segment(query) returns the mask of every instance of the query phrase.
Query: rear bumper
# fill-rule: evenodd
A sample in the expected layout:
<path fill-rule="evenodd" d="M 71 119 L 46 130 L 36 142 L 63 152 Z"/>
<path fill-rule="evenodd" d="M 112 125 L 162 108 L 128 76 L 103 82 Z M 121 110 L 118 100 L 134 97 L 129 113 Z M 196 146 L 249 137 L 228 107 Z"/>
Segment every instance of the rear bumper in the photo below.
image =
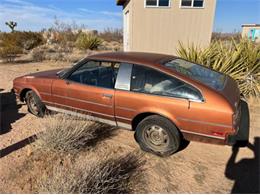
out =
<path fill-rule="evenodd" d="M 239 129 L 237 133 L 233 135 L 229 135 L 227 138 L 227 144 L 230 145 L 234 145 L 243 146 L 247 145 L 249 138 L 250 120 L 249 110 L 248 105 L 244 100 L 241 100 L 241 117 L 240 122 Z"/>

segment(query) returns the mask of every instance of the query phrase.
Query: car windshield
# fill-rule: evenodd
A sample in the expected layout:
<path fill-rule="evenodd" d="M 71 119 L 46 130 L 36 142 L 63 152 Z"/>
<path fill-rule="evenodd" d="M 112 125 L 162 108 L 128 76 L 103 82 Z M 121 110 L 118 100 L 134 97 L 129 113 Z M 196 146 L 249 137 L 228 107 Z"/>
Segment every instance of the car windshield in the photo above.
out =
<path fill-rule="evenodd" d="M 60 78 L 61 78 L 67 73 L 69 69 L 64 69 L 59 71 L 55 74 L 59 77 Z"/>
<path fill-rule="evenodd" d="M 74 67 L 81 63 L 85 61 L 86 58 L 83 58 L 78 61 L 70 65 L 72 67 L 70 68 L 63 69 L 56 73 L 56 74 L 59 78 L 63 78 L 64 75 Z"/>
<path fill-rule="evenodd" d="M 180 59 L 174 59 L 176 60 L 172 60 L 164 64 L 166 66 L 176 71 L 202 83 L 209 86 L 210 87 L 217 90 L 222 90 L 224 87 L 224 85 L 226 77 L 225 75 L 218 72 L 212 70 L 206 67 L 204 67 L 200 65 Z"/>

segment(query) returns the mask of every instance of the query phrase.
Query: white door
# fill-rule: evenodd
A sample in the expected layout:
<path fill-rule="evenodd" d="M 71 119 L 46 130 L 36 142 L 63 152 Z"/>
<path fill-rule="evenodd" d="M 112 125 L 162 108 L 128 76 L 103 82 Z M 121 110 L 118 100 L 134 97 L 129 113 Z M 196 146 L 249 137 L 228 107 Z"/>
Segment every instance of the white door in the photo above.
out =
<path fill-rule="evenodd" d="M 126 13 L 125 11 L 124 18 L 124 51 L 128 51 L 130 50 L 129 45 L 129 11 L 127 11 Z"/>

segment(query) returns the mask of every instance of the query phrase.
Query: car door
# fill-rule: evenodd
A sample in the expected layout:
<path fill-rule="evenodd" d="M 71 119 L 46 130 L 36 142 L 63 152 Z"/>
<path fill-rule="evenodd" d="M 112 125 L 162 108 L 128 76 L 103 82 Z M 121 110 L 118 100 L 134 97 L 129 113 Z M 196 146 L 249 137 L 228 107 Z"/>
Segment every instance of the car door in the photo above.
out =
<path fill-rule="evenodd" d="M 180 125 L 178 122 L 177 118 L 181 116 L 185 116 L 190 110 L 189 106 L 190 102 L 189 98 L 201 98 L 199 94 L 190 86 L 175 78 L 157 70 L 148 67 L 137 65 L 128 65 L 125 75 L 121 80 L 121 66 L 119 72 L 117 81 L 116 88 L 115 114 L 117 122 L 120 126 L 127 128 L 131 128 L 132 122 L 135 116 L 144 113 L 156 113 L 166 117 L 170 119 L 176 123 L 176 125 Z M 190 97 L 186 96 L 188 93 Z"/>
<path fill-rule="evenodd" d="M 66 108 L 67 99 L 68 93 L 68 88 L 67 81 L 66 81 L 62 79 L 54 79 L 52 83 L 52 95 L 51 102 L 47 102 L 47 105 L 49 109 L 59 111 L 59 109 L 63 109 Z"/>
<path fill-rule="evenodd" d="M 120 64 L 112 62 L 92 61 L 88 61 L 85 63 L 69 75 L 66 79 L 67 84 L 68 88 L 67 100 L 67 108 L 72 111 L 75 111 L 79 113 L 88 115 L 95 120 L 108 123 L 112 125 L 116 125 L 115 121 L 114 112 L 114 85 L 116 78 L 119 65 Z"/>

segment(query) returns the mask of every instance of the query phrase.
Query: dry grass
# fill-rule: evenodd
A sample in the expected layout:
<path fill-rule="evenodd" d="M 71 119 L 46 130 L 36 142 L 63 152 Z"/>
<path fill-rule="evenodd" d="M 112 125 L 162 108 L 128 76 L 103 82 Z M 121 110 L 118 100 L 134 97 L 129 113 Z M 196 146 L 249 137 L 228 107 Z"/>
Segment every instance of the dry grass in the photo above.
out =
<path fill-rule="evenodd" d="M 26 186 L 22 189 L 27 192 L 42 193 L 128 193 L 132 192 L 136 189 L 136 185 L 141 183 L 142 174 L 141 174 L 144 161 L 139 153 L 130 152 L 125 155 L 118 156 L 117 154 L 107 150 L 108 145 L 102 143 L 99 150 L 94 147 L 98 142 L 112 135 L 115 129 L 112 127 L 80 118 L 61 114 L 47 116 L 41 120 L 40 129 L 43 131 L 37 135 L 37 140 L 34 145 L 33 151 L 23 165 L 10 176 L 19 186 Z M 17 174 L 25 174 L 24 178 L 17 177 Z"/>
<path fill-rule="evenodd" d="M 241 33 L 239 32 L 227 33 L 217 32 L 213 32 L 212 35 L 212 41 L 229 41 L 233 39 L 237 41 L 240 41 L 241 37 Z"/>
<path fill-rule="evenodd" d="M 106 193 L 132 193 L 136 186 L 134 184 L 141 183 L 142 179 L 141 173 L 144 162 L 139 154 L 129 153 L 116 159 L 115 157 L 106 159 L 108 157 L 100 155 L 97 159 L 90 157 L 83 160 L 78 160 L 75 162 L 69 162 L 56 164 L 53 168 L 54 169 L 47 174 L 44 174 L 38 183 L 38 191 L 41 193 L 69 193 L 67 194 L 76 193 L 99 193 L 97 194 Z"/>
<path fill-rule="evenodd" d="M 37 135 L 38 140 L 34 143 L 38 150 L 39 149 L 44 151 L 63 152 L 68 152 L 72 153 L 77 152 L 84 149 L 87 149 L 94 146 L 99 141 L 103 139 L 113 135 L 115 128 L 110 126 L 99 123 L 97 123 L 77 117 L 73 117 L 68 115 L 56 114 L 58 115 L 51 115 L 47 116 L 43 119 L 41 124 L 43 132 Z"/>
<path fill-rule="evenodd" d="M 126 155 L 119 157 L 111 156 L 113 155 L 106 152 L 99 151 L 98 154 L 92 151 L 97 142 L 112 135 L 112 133 L 115 128 L 83 119 L 78 117 L 74 117 L 67 115 L 59 114 L 45 117 L 42 121 L 42 128 L 43 132 L 39 134 L 35 145 L 37 150 L 37 154 L 49 154 L 49 156 L 54 156 L 50 166 L 47 166 L 37 183 L 36 191 L 43 193 L 113 193 L 129 193 L 133 191 L 134 185 L 132 181 L 136 181 L 141 172 L 141 168 L 144 162 L 139 154 L 129 153 Z M 87 153 L 82 150 L 89 149 Z"/>
<path fill-rule="evenodd" d="M 32 50 L 31 53 L 32 61 L 37 62 L 42 62 L 44 59 L 45 61 L 46 55 L 45 51 L 39 48 L 36 48 Z"/>
<path fill-rule="evenodd" d="M 115 41 L 116 42 L 122 43 L 123 41 L 123 31 L 122 29 L 118 29 L 108 28 L 106 29 L 102 32 L 99 33 L 100 38 L 101 38 L 106 41 L 109 42 Z"/>

